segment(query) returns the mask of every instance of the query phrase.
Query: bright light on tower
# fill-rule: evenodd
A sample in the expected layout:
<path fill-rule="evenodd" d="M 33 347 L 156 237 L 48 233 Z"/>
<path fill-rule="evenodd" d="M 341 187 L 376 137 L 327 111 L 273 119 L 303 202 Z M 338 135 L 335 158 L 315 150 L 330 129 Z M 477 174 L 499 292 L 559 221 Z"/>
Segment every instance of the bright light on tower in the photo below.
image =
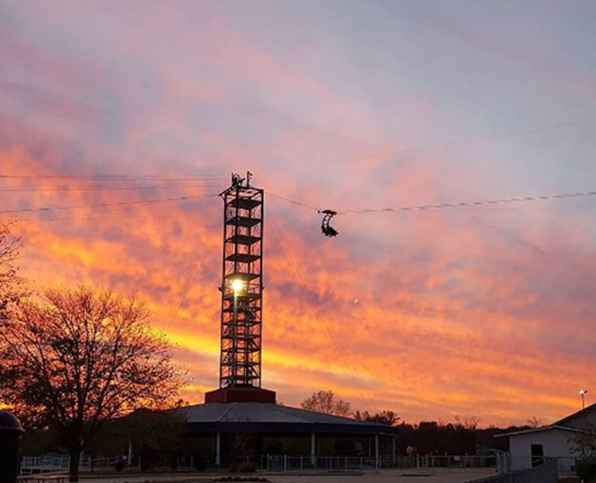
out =
<path fill-rule="evenodd" d="M 231 287 L 234 293 L 234 295 L 238 295 L 239 294 L 245 290 L 245 282 L 242 280 L 238 278 L 231 280 Z"/>

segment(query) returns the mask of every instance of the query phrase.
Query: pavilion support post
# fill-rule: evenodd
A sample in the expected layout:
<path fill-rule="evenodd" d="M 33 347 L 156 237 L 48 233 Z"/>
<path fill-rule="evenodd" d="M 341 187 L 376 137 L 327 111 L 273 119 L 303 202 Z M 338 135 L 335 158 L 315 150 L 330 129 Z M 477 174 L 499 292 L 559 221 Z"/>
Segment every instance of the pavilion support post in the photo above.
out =
<path fill-rule="evenodd" d="M 314 468 L 316 464 L 316 435 L 313 431 L 313 433 L 311 433 L 311 464 Z"/>
<path fill-rule="evenodd" d="M 221 464 L 221 436 L 220 432 L 216 432 L 216 439 L 215 463 L 218 468 Z"/>
<path fill-rule="evenodd" d="M 377 434 L 375 434 L 375 469 L 377 469 L 378 471 L 379 465 L 379 435 Z"/>
<path fill-rule="evenodd" d="M 394 435 L 392 438 L 392 455 L 393 465 L 394 467 L 397 466 L 397 448 L 396 439 Z"/>

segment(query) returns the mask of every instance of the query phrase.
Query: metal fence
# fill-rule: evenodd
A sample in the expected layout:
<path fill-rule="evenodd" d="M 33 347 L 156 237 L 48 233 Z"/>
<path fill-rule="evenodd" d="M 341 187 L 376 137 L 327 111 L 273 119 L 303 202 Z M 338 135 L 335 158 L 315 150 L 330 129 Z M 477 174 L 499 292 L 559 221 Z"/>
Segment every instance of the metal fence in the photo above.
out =
<path fill-rule="evenodd" d="M 334 472 L 367 471 L 385 468 L 398 468 L 402 469 L 423 468 L 496 468 L 496 455 L 482 456 L 453 455 L 435 456 L 407 456 L 379 455 L 378 460 L 374 457 L 338 456 L 297 456 L 268 454 L 254 457 L 244 457 L 236 459 L 234 466 L 249 465 L 260 471 L 271 472 L 294 472 L 311 471 Z M 43 473 L 68 471 L 70 458 L 66 455 L 49 455 L 38 457 L 23 457 L 21 464 L 21 474 Z M 83 456 L 80 463 L 80 471 L 87 472 L 113 470 L 116 464 L 122 461 L 120 457 L 104 458 L 94 458 Z M 192 471 L 195 467 L 193 457 L 179 458 L 176 471 Z"/>
<path fill-rule="evenodd" d="M 38 457 L 24 456 L 21 460 L 20 469 L 21 475 L 27 475 L 41 473 L 50 473 L 68 471 L 71 458 L 67 455 L 47 455 Z M 92 458 L 88 456 L 82 456 L 80 463 L 80 471 L 90 472 L 99 471 L 106 469 L 113 469 L 117 462 L 122 459 L 118 457 L 102 458 Z"/>
<path fill-rule="evenodd" d="M 483 468 L 496 467 L 497 463 L 497 455 L 491 455 L 482 456 L 474 455 L 449 455 L 439 456 L 430 455 L 419 457 L 419 467 L 428 468 L 438 467 L 447 468 Z"/>
<path fill-rule="evenodd" d="M 265 455 L 259 458 L 256 465 L 258 469 L 269 472 L 296 472 L 312 470 L 316 470 L 333 472 L 350 471 L 369 469 L 375 469 L 377 465 L 374 457 L 323 457 L 301 456 L 275 455 Z"/>
<path fill-rule="evenodd" d="M 445 468 L 496 468 L 496 456 L 492 455 L 484 456 L 451 455 L 441 456 L 404 456 L 394 457 L 390 455 L 379 456 L 378 460 L 374 457 L 363 457 L 335 456 L 331 457 L 313 456 L 264 455 L 256 458 L 243 458 L 238 460 L 237 464 L 251 464 L 260 470 L 270 472 L 290 472 L 314 470 L 333 472 L 350 471 L 362 471 L 386 468 L 398 468 L 403 469 L 440 467 Z"/>

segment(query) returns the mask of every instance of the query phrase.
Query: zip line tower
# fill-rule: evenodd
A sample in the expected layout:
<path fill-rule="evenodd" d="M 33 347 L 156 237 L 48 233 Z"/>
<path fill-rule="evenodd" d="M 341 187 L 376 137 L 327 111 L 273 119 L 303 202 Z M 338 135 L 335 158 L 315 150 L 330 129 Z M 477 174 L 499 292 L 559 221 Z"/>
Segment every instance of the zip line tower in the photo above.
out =
<path fill-rule="evenodd" d="M 250 185 L 252 175 L 249 171 L 244 179 L 233 173 L 231 186 L 220 194 L 224 202 L 224 212 L 221 296 L 221 327 L 219 389 L 206 394 L 206 402 L 228 402 L 244 400 L 255 400 L 263 402 L 275 402 L 275 393 L 261 388 L 262 317 L 263 309 L 263 246 L 264 224 L 264 190 Z"/>
<path fill-rule="evenodd" d="M 187 423 L 185 431 L 193 452 L 200 459 L 205 459 L 205 450 L 214 455 L 214 462 L 217 467 L 227 466 L 245 457 L 256 458 L 268 451 L 271 444 L 311 449 L 305 460 L 311 468 L 317 468 L 318 455 L 325 450 L 329 437 L 352 441 L 347 448 L 364 448 L 368 440 L 368 456 L 374 454 L 376 468 L 387 454 L 380 437 L 387 435 L 392 438 L 393 464 L 397 461 L 394 428 L 382 424 L 351 420 L 276 404 L 276 393 L 261 387 L 261 362 L 263 315 L 264 209 L 264 190 L 251 185 L 251 173 L 244 178 L 234 173 L 230 186 L 220 194 L 224 204 L 222 261 L 220 330 L 221 336 L 219 388 L 205 393 L 205 403 L 186 407 L 183 413 Z M 336 213 L 331 210 L 323 210 L 324 235 L 334 236 L 329 222 Z M 200 446 L 195 446 L 191 437 L 200 442 Z"/>

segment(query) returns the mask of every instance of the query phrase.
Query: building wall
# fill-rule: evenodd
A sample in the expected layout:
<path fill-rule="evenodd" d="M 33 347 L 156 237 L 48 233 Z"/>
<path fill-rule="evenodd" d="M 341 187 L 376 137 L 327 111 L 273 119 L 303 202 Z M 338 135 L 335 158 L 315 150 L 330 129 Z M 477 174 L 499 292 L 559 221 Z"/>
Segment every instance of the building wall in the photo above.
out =
<path fill-rule="evenodd" d="M 544 451 L 544 457 L 559 458 L 570 458 L 567 460 L 561 460 L 560 464 L 562 469 L 566 466 L 572 466 L 573 462 L 575 443 L 575 433 L 555 429 L 510 436 L 511 469 L 514 471 L 531 468 L 531 444 L 542 444 Z"/>

